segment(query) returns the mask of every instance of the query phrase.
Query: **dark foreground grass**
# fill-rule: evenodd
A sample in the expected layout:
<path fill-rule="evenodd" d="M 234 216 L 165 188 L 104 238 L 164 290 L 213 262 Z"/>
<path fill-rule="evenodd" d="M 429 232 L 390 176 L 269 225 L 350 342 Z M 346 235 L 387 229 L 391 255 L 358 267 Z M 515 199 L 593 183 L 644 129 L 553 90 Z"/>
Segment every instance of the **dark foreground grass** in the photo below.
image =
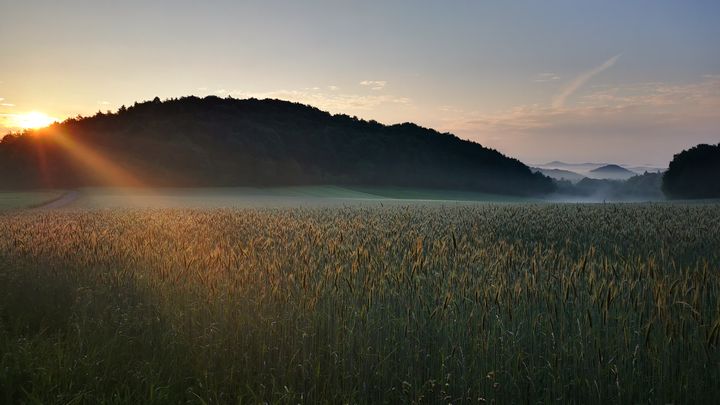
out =
<path fill-rule="evenodd" d="M 708 403 L 720 398 L 720 205 L 508 205 L 260 210 L 124 210 L 16 213 L 0 215 L 0 403 L 352 403 L 447 402 Z"/>

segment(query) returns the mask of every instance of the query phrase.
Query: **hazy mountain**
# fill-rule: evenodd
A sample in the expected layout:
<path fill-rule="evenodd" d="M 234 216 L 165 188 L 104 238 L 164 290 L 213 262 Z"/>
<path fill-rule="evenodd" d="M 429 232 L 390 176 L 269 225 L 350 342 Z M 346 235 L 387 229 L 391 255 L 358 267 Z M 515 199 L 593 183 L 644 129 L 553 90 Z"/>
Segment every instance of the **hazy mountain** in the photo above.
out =
<path fill-rule="evenodd" d="M 606 165 L 610 163 L 593 163 L 589 162 L 585 163 L 570 163 L 559 161 L 554 161 L 546 163 L 534 165 L 544 169 L 558 169 L 572 171 L 578 173 L 584 173 Z"/>
<path fill-rule="evenodd" d="M 584 163 L 570 163 L 559 161 L 553 161 L 545 164 L 543 165 L 548 166 L 554 166 L 575 167 L 580 167 L 593 166 L 598 167 L 608 164 L 606 163 L 592 163 L 588 162 Z"/>
<path fill-rule="evenodd" d="M 577 180 L 571 181 L 579 181 L 583 178 L 602 179 L 624 180 L 638 174 L 621 165 L 609 163 L 569 163 L 558 161 L 553 161 L 548 163 L 536 166 L 544 171 L 560 170 L 574 173 L 582 177 Z M 556 179 L 560 179 L 557 176 L 549 174 L 554 172 L 552 172 L 543 172 L 543 173 Z M 577 179 L 574 175 L 572 179 Z M 555 173 L 561 174 L 560 171 Z"/>
<path fill-rule="evenodd" d="M 128 183 L 158 186 L 211 186 L 327 184 L 397 186 L 475 190 L 485 192 L 523 195 L 549 193 L 556 188 L 551 179 L 532 171 L 522 163 L 476 143 L 409 123 L 388 126 L 343 115 L 332 115 L 313 107 L 279 100 L 235 99 L 210 96 L 205 98 L 189 97 L 162 102 L 158 99 L 120 108 L 118 112 L 71 119 L 44 129 L 6 137 L 0 143 L 0 187 L 71 187 Z"/>
<path fill-rule="evenodd" d="M 668 169 L 655 166 L 643 165 L 645 166 L 622 166 L 633 172 L 638 173 L 646 173 L 644 172 L 653 173 L 661 173 Z"/>
<path fill-rule="evenodd" d="M 576 183 L 587 177 L 572 171 L 561 169 L 548 169 L 533 167 L 531 170 L 538 171 L 544 175 L 557 180 L 566 180 L 571 182 Z"/>
<path fill-rule="evenodd" d="M 608 164 L 589 171 L 589 177 L 597 179 L 603 179 L 624 180 L 637 175 L 637 174 L 625 168 L 615 164 Z"/>
<path fill-rule="evenodd" d="M 629 165 L 605 162 L 601 163 L 594 163 L 590 162 L 584 163 L 570 163 L 559 161 L 553 161 L 546 163 L 533 165 L 539 168 L 546 170 L 554 169 L 571 171 L 587 177 L 587 176 L 594 177 L 589 173 L 593 170 L 608 165 L 616 165 L 637 174 L 646 172 L 651 173 L 663 172 L 667 169 L 651 165 Z"/>
<path fill-rule="evenodd" d="M 591 171 L 591 172 L 600 173 L 626 173 L 631 172 L 631 171 L 620 166 L 615 164 L 608 164 L 592 170 Z"/>

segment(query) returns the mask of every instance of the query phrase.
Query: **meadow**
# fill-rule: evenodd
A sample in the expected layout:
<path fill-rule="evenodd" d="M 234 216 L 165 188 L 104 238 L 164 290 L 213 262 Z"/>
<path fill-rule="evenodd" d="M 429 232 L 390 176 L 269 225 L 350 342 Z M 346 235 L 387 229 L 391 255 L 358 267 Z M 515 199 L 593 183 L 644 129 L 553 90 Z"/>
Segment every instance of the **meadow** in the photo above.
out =
<path fill-rule="evenodd" d="M 720 395 L 720 204 L 693 204 L 401 203 L 264 208 L 144 209 L 131 208 L 12 211 L 0 214 L 0 403 L 421 403 L 643 403 L 711 403 Z"/>
<path fill-rule="evenodd" d="M 534 201 L 529 198 L 504 196 L 468 191 L 394 187 L 344 187 L 329 185 L 317 186 L 271 187 L 256 188 L 248 187 L 169 188 L 157 189 L 144 188 L 138 189 L 118 187 L 83 188 L 73 191 L 75 198 L 65 206 L 76 209 L 143 208 L 261 208 L 265 207 L 280 208 L 311 207 L 376 206 L 416 203 L 449 203 L 461 201 L 470 202 L 517 202 Z"/>
<path fill-rule="evenodd" d="M 63 195 L 63 192 L 58 190 L 48 190 L 44 191 L 14 191 L 10 192 L 6 191 L 0 191 L 0 211 L 11 210 L 35 207 L 54 201 Z"/>

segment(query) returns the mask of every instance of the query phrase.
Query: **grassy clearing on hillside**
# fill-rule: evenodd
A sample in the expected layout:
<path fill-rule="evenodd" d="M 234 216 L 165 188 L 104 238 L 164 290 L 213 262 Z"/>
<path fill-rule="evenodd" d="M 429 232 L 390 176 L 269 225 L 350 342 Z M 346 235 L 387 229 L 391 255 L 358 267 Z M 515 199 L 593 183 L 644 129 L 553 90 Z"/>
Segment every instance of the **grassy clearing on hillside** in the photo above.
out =
<path fill-rule="evenodd" d="M 720 396 L 720 205 L 528 205 L 444 205 L 331 208 L 183 210 L 120 210 L 11 213 L 0 217 L 0 402 L 103 403 L 356 403 L 447 402 L 708 403 Z"/>
<path fill-rule="evenodd" d="M 6 191 L 0 191 L 0 211 L 7 210 L 35 207 L 60 197 L 64 193 L 61 191 L 14 191 L 10 192 Z"/>
<path fill-rule="evenodd" d="M 72 208 L 216 208 L 305 207 L 318 206 L 322 207 L 363 206 L 379 206 L 383 204 L 406 204 L 408 200 L 420 200 L 428 202 L 479 201 L 511 202 L 526 201 L 520 198 L 471 192 L 404 188 L 353 188 L 333 186 L 299 186 L 294 187 L 260 188 L 170 188 L 146 189 L 118 188 L 88 188 L 80 190 L 78 199 L 67 207 Z"/>

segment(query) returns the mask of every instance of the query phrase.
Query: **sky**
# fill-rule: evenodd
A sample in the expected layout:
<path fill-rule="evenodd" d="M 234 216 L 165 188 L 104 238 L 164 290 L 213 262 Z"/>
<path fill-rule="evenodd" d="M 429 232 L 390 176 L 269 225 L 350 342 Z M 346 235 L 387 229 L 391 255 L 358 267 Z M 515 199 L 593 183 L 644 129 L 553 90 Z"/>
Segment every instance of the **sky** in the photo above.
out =
<path fill-rule="evenodd" d="M 32 110 L 60 119 L 110 110 L 158 96 L 162 99 L 187 95 L 277 98 L 310 104 L 333 113 L 344 113 L 389 124 L 410 121 L 469 139 L 531 164 L 559 160 L 570 162 L 605 162 L 666 167 L 674 154 L 699 143 L 720 143 L 720 1 L 660 0 L 432 1 L 428 0 L 186 1 L 66 1 L 0 0 L 0 135 L 16 130 L 18 118 Z"/>

